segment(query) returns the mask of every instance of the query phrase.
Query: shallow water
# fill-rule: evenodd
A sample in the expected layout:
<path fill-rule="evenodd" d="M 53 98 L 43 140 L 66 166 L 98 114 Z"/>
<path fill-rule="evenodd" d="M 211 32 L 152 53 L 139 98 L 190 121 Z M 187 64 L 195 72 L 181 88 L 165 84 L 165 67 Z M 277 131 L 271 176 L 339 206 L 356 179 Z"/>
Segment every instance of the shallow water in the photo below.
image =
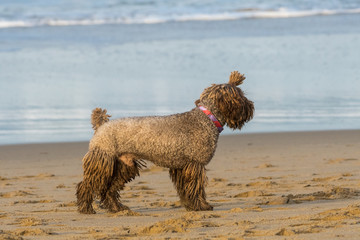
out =
<path fill-rule="evenodd" d="M 243 132 L 295 131 L 302 130 L 360 129 L 360 68 L 360 57 L 360 30 L 358 26 L 360 14 L 281 19 L 243 19 L 232 21 L 222 21 L 170 22 L 158 24 L 114 24 L 85 26 L 14 28 L 0 29 L 0 144 L 35 142 L 88 140 L 92 133 L 89 117 L 92 109 L 99 106 L 106 108 L 115 117 L 170 114 L 190 110 L 203 89 L 212 84 L 227 82 L 231 71 L 238 70 L 248 76 L 242 88 L 255 103 L 256 111 L 254 119 L 244 127 Z M 228 129 L 223 133 L 228 134 L 233 132 Z"/>

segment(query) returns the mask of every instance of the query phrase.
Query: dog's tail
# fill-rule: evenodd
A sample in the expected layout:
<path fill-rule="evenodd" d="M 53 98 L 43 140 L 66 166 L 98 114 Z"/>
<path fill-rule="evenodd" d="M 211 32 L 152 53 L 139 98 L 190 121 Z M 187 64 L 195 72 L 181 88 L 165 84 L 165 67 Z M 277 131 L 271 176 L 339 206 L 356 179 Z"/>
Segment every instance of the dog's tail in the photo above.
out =
<path fill-rule="evenodd" d="M 92 127 L 95 131 L 96 132 L 99 127 L 110 120 L 108 119 L 112 116 L 107 114 L 107 110 L 105 108 L 104 110 L 100 108 L 96 108 L 92 111 L 91 120 Z"/>

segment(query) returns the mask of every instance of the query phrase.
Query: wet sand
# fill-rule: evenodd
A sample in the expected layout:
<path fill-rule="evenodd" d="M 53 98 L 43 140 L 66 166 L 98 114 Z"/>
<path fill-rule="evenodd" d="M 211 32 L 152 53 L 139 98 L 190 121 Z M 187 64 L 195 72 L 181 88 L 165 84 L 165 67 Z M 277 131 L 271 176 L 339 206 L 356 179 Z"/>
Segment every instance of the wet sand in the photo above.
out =
<path fill-rule="evenodd" d="M 123 203 L 130 207 L 131 211 L 116 213 L 109 213 L 94 203 L 96 215 L 82 215 L 77 213 L 75 203 L 75 187 L 82 177 L 81 159 L 87 150 L 87 143 L 61 143 L 0 146 L 0 239 L 122 239 L 126 238 L 147 239 L 175 239 L 179 238 L 210 239 L 358 239 L 360 222 L 360 130 L 340 131 L 250 134 L 221 136 L 215 157 L 207 167 L 208 173 L 207 199 L 215 207 L 213 212 L 187 212 L 181 206 L 166 169 L 151 165 L 141 172 L 141 176 L 126 186 L 121 195 Z"/>

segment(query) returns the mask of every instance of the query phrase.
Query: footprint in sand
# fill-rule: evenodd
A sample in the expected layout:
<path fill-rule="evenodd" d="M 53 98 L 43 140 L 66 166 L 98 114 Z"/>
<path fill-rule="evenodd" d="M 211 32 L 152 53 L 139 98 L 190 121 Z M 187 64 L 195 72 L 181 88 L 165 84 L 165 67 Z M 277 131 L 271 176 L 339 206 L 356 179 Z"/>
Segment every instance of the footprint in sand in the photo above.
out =
<path fill-rule="evenodd" d="M 233 187 L 235 186 L 238 187 L 243 187 L 246 185 L 239 183 L 230 183 L 225 186 Z"/>
<path fill-rule="evenodd" d="M 10 232 L 11 234 L 15 234 L 17 236 L 39 236 L 52 235 L 54 234 L 51 230 L 47 229 L 46 230 L 39 228 L 30 228 L 32 229 L 26 228 L 28 229 L 20 229 Z"/>
<path fill-rule="evenodd" d="M 0 186 L 9 186 L 14 184 L 9 183 L 8 179 L 9 181 L 10 179 L 3 177 L 0 176 Z"/>
<path fill-rule="evenodd" d="M 322 212 L 318 214 L 317 214 L 316 218 L 313 218 L 313 220 L 319 219 L 317 220 L 332 221 L 342 221 L 348 219 L 358 219 L 360 215 L 360 205 L 351 205 L 347 207 L 339 209 L 333 209 Z"/>
<path fill-rule="evenodd" d="M 237 194 L 232 197 L 237 198 L 247 198 L 251 197 L 266 196 L 273 196 L 273 194 L 267 193 L 263 191 L 256 190 L 254 191 L 248 191 Z"/>
<path fill-rule="evenodd" d="M 233 208 L 228 211 L 231 213 L 239 213 L 245 211 L 241 208 Z"/>
<path fill-rule="evenodd" d="M 58 204 L 57 207 L 73 207 L 77 206 L 75 201 L 70 201 L 72 202 Z"/>
<path fill-rule="evenodd" d="M 140 185 L 143 184 L 148 184 L 148 182 L 144 181 L 140 181 L 134 184 Z"/>
<path fill-rule="evenodd" d="M 259 204 L 260 205 L 276 205 L 291 204 L 295 204 L 310 201 L 328 200 L 341 199 L 346 199 L 358 196 L 360 196 L 360 191 L 348 188 L 345 188 L 335 187 L 327 191 L 320 191 L 307 194 L 298 194 L 294 195 L 290 194 L 286 196 L 278 197 Z"/>
<path fill-rule="evenodd" d="M 327 210 L 313 215 L 308 217 L 308 222 L 293 224 L 289 225 L 293 230 L 285 229 L 280 231 L 278 235 L 281 235 L 281 233 L 286 233 L 287 231 L 291 231 L 297 234 L 317 233 L 334 228 L 338 228 L 343 226 L 347 224 L 353 225 L 354 224 L 358 224 L 358 218 L 360 214 L 360 205 L 351 205 L 344 208 Z"/>
<path fill-rule="evenodd" d="M 341 178 L 343 177 L 331 176 L 330 177 L 314 178 L 313 177 L 312 181 L 317 182 L 322 182 L 335 181 L 343 179 Z"/>
<path fill-rule="evenodd" d="M 276 230 L 263 230 L 252 229 L 248 230 L 245 230 L 245 232 L 244 236 L 247 237 L 259 237 L 270 236 L 274 236 L 276 234 L 275 231 Z"/>
<path fill-rule="evenodd" d="M 359 160 L 356 158 L 335 158 L 337 159 L 333 159 L 327 160 L 328 165 L 329 164 L 337 164 L 345 162 L 355 161 Z"/>
<path fill-rule="evenodd" d="M 213 178 L 212 177 L 211 182 L 227 182 L 227 179 L 221 178 Z"/>
<path fill-rule="evenodd" d="M 276 186 L 279 184 L 273 181 L 266 181 L 262 182 L 258 181 L 259 182 L 251 182 L 245 185 L 248 187 L 263 187 L 267 188 L 271 187 Z"/>
<path fill-rule="evenodd" d="M 53 174 L 45 173 L 41 173 L 37 175 L 30 175 L 15 177 L 12 179 L 19 180 L 31 178 L 38 179 L 45 179 L 55 177 L 55 175 Z"/>
<path fill-rule="evenodd" d="M 127 188 L 129 188 L 129 190 L 153 190 L 153 189 L 147 186 L 131 186 Z"/>
<path fill-rule="evenodd" d="M 22 196 L 35 195 L 32 193 L 27 191 L 19 190 L 18 191 L 14 191 L 5 193 L 0 193 L 0 197 L 7 198 L 17 197 L 21 196 L 22 198 Z"/>
<path fill-rule="evenodd" d="M 53 200 L 50 200 L 47 199 L 43 200 L 29 200 L 15 201 L 14 200 L 13 205 L 20 204 L 31 204 L 46 203 L 52 203 L 57 201 Z"/>
<path fill-rule="evenodd" d="M 46 225 L 46 220 L 32 217 L 23 217 L 25 218 L 20 218 L 16 219 L 16 220 L 13 224 L 17 225 L 26 226 L 31 226 Z"/>
<path fill-rule="evenodd" d="M 165 207 L 180 208 L 181 206 L 181 202 L 179 201 L 172 202 L 168 202 L 160 200 L 156 200 L 156 202 L 151 202 L 149 205 L 152 207 Z"/>
<path fill-rule="evenodd" d="M 0 230 L 0 239 L 3 240 L 23 240 L 23 238 L 18 236 L 17 236 L 10 231 L 6 231 Z"/>
<path fill-rule="evenodd" d="M 131 210 L 123 210 L 125 211 L 121 211 L 116 213 L 106 213 L 112 217 L 127 216 L 143 216 L 142 214 Z"/>
<path fill-rule="evenodd" d="M 263 164 L 262 164 L 258 166 L 254 167 L 256 168 L 263 169 L 268 168 L 272 168 L 276 167 L 276 166 L 269 163 L 265 163 Z"/>
<path fill-rule="evenodd" d="M 295 235 L 295 232 L 294 231 L 283 228 L 284 229 L 282 229 L 277 233 L 274 235 L 281 236 L 290 236 Z"/>
<path fill-rule="evenodd" d="M 162 233 L 179 233 L 186 232 L 190 228 L 218 227 L 222 226 L 217 223 L 211 221 L 212 218 L 220 218 L 221 215 L 210 213 L 202 213 L 190 212 L 185 214 L 181 217 L 158 222 L 147 227 L 143 228 L 138 231 L 138 236 L 145 235 L 150 235 Z"/>

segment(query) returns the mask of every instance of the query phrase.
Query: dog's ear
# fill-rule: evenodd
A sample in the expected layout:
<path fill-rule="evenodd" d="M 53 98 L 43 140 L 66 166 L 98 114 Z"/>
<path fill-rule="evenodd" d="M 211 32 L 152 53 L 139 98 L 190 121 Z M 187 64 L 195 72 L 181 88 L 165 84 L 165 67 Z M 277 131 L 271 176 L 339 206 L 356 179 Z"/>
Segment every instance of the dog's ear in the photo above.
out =
<path fill-rule="evenodd" d="M 253 117 L 254 111 L 254 103 L 246 98 L 245 103 L 243 117 L 245 119 L 245 123 L 246 122 L 250 121 Z"/>
<path fill-rule="evenodd" d="M 233 86 L 237 86 L 242 84 L 246 77 L 242 74 L 237 71 L 232 71 L 234 72 L 231 72 L 228 84 L 232 85 Z"/>
<path fill-rule="evenodd" d="M 223 97 L 218 99 L 217 103 L 217 107 L 220 111 L 224 118 L 226 123 L 230 128 L 235 129 L 241 129 L 244 124 L 249 121 L 253 118 L 254 109 L 254 105 L 252 101 L 249 100 L 245 97 L 230 98 L 226 97 Z"/>

